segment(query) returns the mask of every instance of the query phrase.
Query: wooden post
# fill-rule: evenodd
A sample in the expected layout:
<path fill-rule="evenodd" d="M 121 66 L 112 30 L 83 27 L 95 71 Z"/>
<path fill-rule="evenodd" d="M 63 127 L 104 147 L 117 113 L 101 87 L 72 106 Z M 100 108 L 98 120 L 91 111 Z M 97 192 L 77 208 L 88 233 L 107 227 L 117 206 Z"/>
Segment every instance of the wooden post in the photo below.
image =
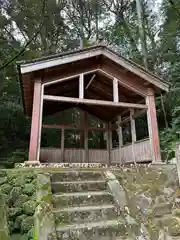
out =
<path fill-rule="evenodd" d="M 84 141 L 85 155 L 85 163 L 87 161 L 89 164 L 89 157 L 88 142 L 88 117 L 87 112 L 84 112 Z"/>
<path fill-rule="evenodd" d="M 122 121 L 121 116 L 118 116 L 118 132 L 119 146 L 119 155 L 120 161 L 122 164 L 121 153 L 121 148 L 123 145 L 123 137 L 122 132 L 121 119 Z"/>
<path fill-rule="evenodd" d="M 136 164 L 136 159 L 135 152 L 134 148 L 135 148 L 136 137 L 136 133 L 135 120 L 133 118 L 134 113 L 134 109 L 130 109 L 130 116 L 131 130 L 132 144 L 132 153 L 134 164 Z"/>
<path fill-rule="evenodd" d="M 120 149 L 123 145 L 123 137 L 122 132 L 121 119 L 122 121 L 121 116 L 118 116 L 118 133 L 119 143 L 119 147 Z"/>
<path fill-rule="evenodd" d="M 33 108 L 32 113 L 31 132 L 30 140 L 29 155 L 29 161 L 39 162 L 40 146 L 41 127 L 42 116 L 43 98 L 42 96 L 43 94 L 41 80 L 40 81 L 39 79 L 35 81 L 34 86 Z"/>
<path fill-rule="evenodd" d="M 117 103 L 119 102 L 119 98 L 118 85 L 118 80 L 115 78 L 114 77 L 113 84 L 113 100 L 116 104 Z"/>
<path fill-rule="evenodd" d="M 61 161 L 64 162 L 64 145 L 65 135 L 65 131 L 63 127 L 61 130 L 61 157 L 62 157 Z"/>
<path fill-rule="evenodd" d="M 176 146 L 176 163 L 178 176 L 179 184 L 180 186 L 180 143 L 177 143 Z"/>
<path fill-rule="evenodd" d="M 108 135 L 107 147 L 109 155 L 109 166 L 111 163 L 111 157 L 112 143 L 112 133 L 111 128 L 111 124 L 109 121 L 107 128 L 108 132 L 107 136 Z"/>
<path fill-rule="evenodd" d="M 84 75 L 82 74 L 80 74 L 79 81 L 79 98 L 82 99 L 84 98 Z"/>
<path fill-rule="evenodd" d="M 152 150 L 152 155 L 153 161 L 161 161 L 161 154 L 159 137 L 158 128 L 156 111 L 155 96 L 153 89 L 148 89 L 148 95 L 146 98 L 146 103 L 148 107 L 147 113 L 148 125 L 149 135 L 151 148 Z"/>

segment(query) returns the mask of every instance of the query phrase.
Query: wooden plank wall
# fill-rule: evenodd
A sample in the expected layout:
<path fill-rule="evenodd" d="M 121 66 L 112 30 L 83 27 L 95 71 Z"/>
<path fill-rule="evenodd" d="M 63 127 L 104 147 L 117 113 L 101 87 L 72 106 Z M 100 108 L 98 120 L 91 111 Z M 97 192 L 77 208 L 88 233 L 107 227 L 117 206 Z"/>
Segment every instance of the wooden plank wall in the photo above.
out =
<path fill-rule="evenodd" d="M 128 145 L 122 146 L 122 148 L 121 149 L 117 148 L 111 150 L 111 162 L 112 164 L 117 163 L 117 164 L 124 163 L 133 162 L 132 146 L 134 145 L 130 144 Z M 143 162 L 150 161 L 152 160 L 152 156 L 149 139 L 145 139 L 145 140 L 135 142 L 134 147 L 135 158 L 136 162 Z M 64 160 L 65 162 L 76 163 L 74 162 L 84 163 L 88 162 L 88 159 L 86 159 L 85 149 L 64 149 Z M 51 148 L 41 148 L 40 161 L 43 162 L 62 162 L 63 158 L 61 149 Z M 88 150 L 89 159 L 89 163 L 109 163 L 109 155 L 108 150 L 105 150 L 92 149 Z"/>
<path fill-rule="evenodd" d="M 95 149 L 90 149 L 89 152 L 89 162 L 92 163 L 107 163 L 108 165 L 109 159 L 109 155 L 108 150 L 100 149 L 101 150 Z"/>
<path fill-rule="evenodd" d="M 40 161 L 43 162 L 62 162 L 63 160 L 62 151 L 61 149 L 53 148 L 41 148 Z M 88 160 L 86 158 L 85 149 L 64 149 L 64 162 L 79 163 L 77 162 L 82 163 L 88 162 Z M 88 149 L 89 159 L 89 163 L 108 163 L 109 157 L 108 150 L 106 150 L 90 149 L 89 151 Z"/>

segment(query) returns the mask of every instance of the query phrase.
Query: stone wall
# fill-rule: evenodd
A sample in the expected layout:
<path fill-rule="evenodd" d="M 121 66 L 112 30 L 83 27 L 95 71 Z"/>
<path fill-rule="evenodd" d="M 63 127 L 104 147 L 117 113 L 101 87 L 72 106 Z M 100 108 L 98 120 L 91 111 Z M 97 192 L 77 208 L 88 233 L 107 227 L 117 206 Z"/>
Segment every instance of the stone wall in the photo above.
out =
<path fill-rule="evenodd" d="M 150 239 L 157 240 L 164 239 L 180 239 L 180 195 L 180 189 L 179 187 L 177 170 L 175 165 L 152 165 L 150 166 L 122 168 L 121 170 L 115 170 L 114 173 L 123 187 L 126 193 L 130 215 L 138 222 L 142 232 L 146 237 L 145 239 Z"/>

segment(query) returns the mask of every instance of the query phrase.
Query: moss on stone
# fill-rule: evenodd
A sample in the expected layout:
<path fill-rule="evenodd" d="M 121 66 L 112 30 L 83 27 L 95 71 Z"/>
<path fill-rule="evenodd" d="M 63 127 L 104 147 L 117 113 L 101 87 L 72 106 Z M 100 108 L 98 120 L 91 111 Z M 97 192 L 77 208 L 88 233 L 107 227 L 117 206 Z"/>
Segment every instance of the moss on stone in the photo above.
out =
<path fill-rule="evenodd" d="M 26 170 L 18 169 L 19 170 L 13 169 L 14 170 L 0 171 L 0 179 L 2 176 L 5 180 L 1 181 L 2 184 L 0 186 L 1 194 L 3 194 L 5 201 L 7 205 L 8 212 L 7 213 L 8 223 L 8 227 L 11 234 L 18 233 L 15 235 L 19 236 L 23 234 L 23 231 L 26 231 L 24 238 L 27 233 L 32 227 L 34 222 L 33 217 L 29 219 L 28 215 L 34 215 L 36 196 L 36 177 L 37 175 L 35 171 L 31 169 Z M 29 235 L 28 240 L 32 239 Z M 33 221 L 31 223 L 30 219 Z M 17 238 L 20 240 L 20 237 Z"/>

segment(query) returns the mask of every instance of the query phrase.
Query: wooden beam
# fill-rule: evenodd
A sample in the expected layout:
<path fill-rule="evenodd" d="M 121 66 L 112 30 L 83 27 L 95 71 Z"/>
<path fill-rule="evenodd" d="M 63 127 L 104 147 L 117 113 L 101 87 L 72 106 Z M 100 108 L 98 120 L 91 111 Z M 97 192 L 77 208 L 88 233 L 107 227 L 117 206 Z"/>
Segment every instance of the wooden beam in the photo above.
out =
<path fill-rule="evenodd" d="M 71 130 L 84 131 L 85 128 L 83 127 L 79 127 L 81 128 L 69 125 L 54 125 L 56 124 L 50 125 L 44 124 L 43 123 L 42 128 L 51 129 L 67 129 Z M 102 132 L 106 132 L 108 130 L 105 128 L 101 128 L 91 127 L 87 127 L 87 130 L 90 131 Z"/>
<path fill-rule="evenodd" d="M 153 161 L 162 161 L 161 158 L 160 142 L 159 137 L 157 120 L 156 109 L 155 97 L 154 92 L 152 89 L 148 89 L 149 93 L 149 94 L 146 99 L 146 102 L 148 106 L 147 116 L 148 122 L 149 137 L 152 151 L 152 155 Z"/>
<path fill-rule="evenodd" d="M 112 69 L 109 65 L 105 64 L 103 64 L 102 63 L 100 72 L 106 76 L 112 79 L 114 78 L 114 77 L 118 79 L 119 84 L 132 91 L 133 92 L 137 93 L 139 95 L 144 97 L 147 96 L 147 89 L 139 84 L 136 83 L 133 79 L 126 75 L 121 73 L 121 72 L 116 70 L 112 70 Z"/>
<path fill-rule="evenodd" d="M 125 107 L 131 108 L 135 108 L 146 109 L 147 107 L 147 105 L 141 104 L 137 104 L 121 102 L 117 103 L 112 102 L 108 101 L 99 100 L 85 99 L 73 98 L 67 97 L 63 97 L 48 95 L 44 95 L 44 100 L 51 101 L 67 102 L 72 103 L 86 104 L 91 105 L 99 105 L 113 107 L 122 107 L 127 108 Z"/>
<path fill-rule="evenodd" d="M 98 56 L 102 54 L 102 50 L 100 49 L 95 49 L 90 52 L 86 51 L 79 53 L 73 54 L 70 56 L 62 56 L 50 59 L 47 61 L 48 60 L 43 60 L 39 62 L 23 64 L 22 63 L 20 67 L 21 69 L 21 74 L 22 74 L 39 70 L 49 68 L 60 65 L 65 64 L 71 63 L 77 61 L 84 60 L 89 58 Z"/>
<path fill-rule="evenodd" d="M 142 114 L 146 113 L 147 109 L 142 109 L 140 110 L 134 111 L 134 114 L 132 116 L 133 119 L 137 119 L 136 118 L 141 116 Z M 121 125 L 126 123 L 130 121 L 130 116 L 127 117 L 122 120 L 121 121 Z"/>
<path fill-rule="evenodd" d="M 115 62 L 126 69 L 132 72 L 138 76 L 152 84 L 153 84 L 161 89 L 166 90 L 164 91 L 169 91 L 169 87 L 168 84 L 163 82 L 162 79 L 158 78 L 158 76 L 150 72 L 146 69 L 139 65 L 131 61 L 126 59 L 126 60 L 120 57 L 118 57 L 114 54 L 109 51 L 105 51 L 103 55 L 104 55 L 108 58 Z"/>
<path fill-rule="evenodd" d="M 87 86 L 86 87 L 87 90 L 89 86 L 90 86 L 96 75 L 97 74 L 93 74 L 93 75 L 90 80 Z"/>
<path fill-rule="evenodd" d="M 79 81 L 79 98 L 82 99 L 84 98 L 84 75 L 82 74 L 80 74 Z"/>
<path fill-rule="evenodd" d="M 29 152 L 29 161 L 39 161 L 40 143 L 40 139 L 41 133 L 40 135 L 41 129 L 41 125 L 40 123 L 42 118 L 41 114 L 42 116 L 42 90 L 41 79 L 40 81 L 39 79 L 35 81 L 34 85 L 34 89 L 33 106 L 32 114 L 31 131 L 30 141 Z"/>
<path fill-rule="evenodd" d="M 119 97 L 118 84 L 118 80 L 115 78 L 114 77 L 113 84 L 113 99 L 115 103 L 118 103 L 119 101 Z"/>

